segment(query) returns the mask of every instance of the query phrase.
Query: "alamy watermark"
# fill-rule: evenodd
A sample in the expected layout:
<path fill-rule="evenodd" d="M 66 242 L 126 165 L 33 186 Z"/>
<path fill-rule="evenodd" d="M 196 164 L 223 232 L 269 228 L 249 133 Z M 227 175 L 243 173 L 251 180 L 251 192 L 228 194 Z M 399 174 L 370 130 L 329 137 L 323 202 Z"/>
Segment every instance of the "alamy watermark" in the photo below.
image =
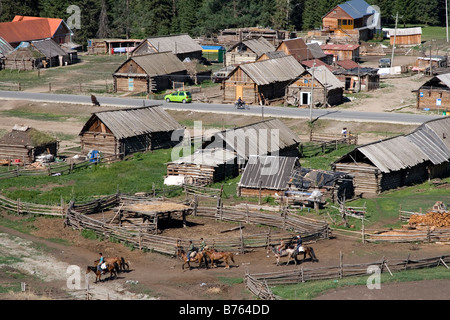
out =
<path fill-rule="evenodd" d="M 370 265 L 367 269 L 367 274 L 371 274 L 368 278 L 366 282 L 366 285 L 369 290 L 377 289 L 381 289 L 381 270 L 379 266 L 377 265 Z"/>
<path fill-rule="evenodd" d="M 71 6 L 67 7 L 66 12 L 69 14 L 71 14 L 67 20 L 67 25 L 72 29 L 81 29 L 81 10 L 79 6 L 75 5 L 69 5 Z"/>

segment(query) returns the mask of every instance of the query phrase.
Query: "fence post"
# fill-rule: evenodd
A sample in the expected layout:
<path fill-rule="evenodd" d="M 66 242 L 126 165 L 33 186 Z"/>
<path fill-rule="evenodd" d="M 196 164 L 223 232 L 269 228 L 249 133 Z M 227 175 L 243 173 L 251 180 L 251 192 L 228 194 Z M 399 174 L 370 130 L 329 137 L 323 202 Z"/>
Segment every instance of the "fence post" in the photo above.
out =
<path fill-rule="evenodd" d="M 340 252 L 340 274 L 339 276 L 341 280 L 343 277 L 343 254 L 341 250 Z"/>

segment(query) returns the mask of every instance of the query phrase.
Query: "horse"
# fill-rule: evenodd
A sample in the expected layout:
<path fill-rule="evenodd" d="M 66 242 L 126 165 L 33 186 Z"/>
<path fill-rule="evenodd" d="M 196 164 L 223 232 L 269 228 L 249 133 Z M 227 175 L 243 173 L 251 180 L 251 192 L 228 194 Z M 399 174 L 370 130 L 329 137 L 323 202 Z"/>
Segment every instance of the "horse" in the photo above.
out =
<path fill-rule="evenodd" d="M 182 268 L 182 270 L 184 270 L 184 266 L 187 264 L 189 268 L 190 271 L 191 269 L 190 261 L 195 261 L 199 263 L 199 268 L 201 265 L 203 260 L 207 269 L 208 268 L 208 264 L 207 260 L 205 256 L 202 252 L 195 252 L 195 256 L 192 256 L 192 253 L 191 256 L 191 257 L 188 262 L 188 258 L 187 255 L 184 250 L 178 247 L 177 250 L 177 256 L 181 257 L 183 261 Z"/>
<path fill-rule="evenodd" d="M 303 251 L 297 252 L 295 248 L 290 248 L 289 246 L 280 250 L 279 249 L 272 246 L 269 247 L 268 254 L 270 249 L 274 254 L 277 259 L 277 265 L 280 265 L 280 258 L 283 257 L 287 256 L 288 260 L 286 264 L 287 266 L 290 262 L 292 258 L 297 266 L 298 261 L 297 258 L 297 255 L 304 253 L 303 261 L 305 261 L 307 254 L 310 257 L 312 262 L 316 262 L 320 261 L 316 258 L 315 253 L 313 248 L 308 246 L 302 245 Z"/>
<path fill-rule="evenodd" d="M 113 257 L 109 258 L 105 258 L 104 261 L 108 264 L 112 264 L 117 263 L 118 267 L 116 270 L 118 272 L 129 271 L 129 269 L 130 261 L 125 261 L 124 257 Z M 95 263 L 98 264 L 99 260 L 96 260 Z"/>
<path fill-rule="evenodd" d="M 233 253 L 229 252 L 222 252 L 214 250 L 204 250 L 205 253 L 209 258 L 211 262 L 211 266 L 213 267 L 217 267 L 215 263 L 213 262 L 223 259 L 226 265 L 225 269 L 230 269 L 230 265 L 229 261 L 231 260 L 234 264 L 235 262 Z"/>
<path fill-rule="evenodd" d="M 96 274 L 96 278 L 95 283 L 97 283 L 97 281 L 101 281 L 101 276 L 103 272 L 102 270 L 98 270 L 98 267 L 96 266 L 87 266 L 86 273 L 87 275 L 89 272 L 93 272 Z M 110 277 L 107 279 L 112 279 L 114 274 L 114 278 L 117 277 L 117 273 L 116 271 L 118 268 L 117 262 L 113 264 L 107 264 L 107 268 L 103 271 L 111 273 L 110 274 Z"/>

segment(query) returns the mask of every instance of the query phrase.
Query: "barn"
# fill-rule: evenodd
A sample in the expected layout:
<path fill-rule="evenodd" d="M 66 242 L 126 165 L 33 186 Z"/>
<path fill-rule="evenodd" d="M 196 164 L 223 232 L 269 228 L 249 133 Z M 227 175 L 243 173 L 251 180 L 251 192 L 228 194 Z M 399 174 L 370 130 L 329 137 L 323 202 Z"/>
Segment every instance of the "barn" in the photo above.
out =
<path fill-rule="evenodd" d="M 180 61 L 184 61 L 187 57 L 191 60 L 202 60 L 202 48 L 196 41 L 186 34 L 181 35 L 164 36 L 145 39 L 139 44 L 136 47 L 136 48 L 130 52 L 134 56 L 142 55 L 146 55 L 150 53 L 170 52 L 176 56 L 177 56 Z"/>
<path fill-rule="evenodd" d="M 294 169 L 301 167 L 297 157 L 269 156 L 261 156 L 251 155 L 246 165 L 237 188 L 237 196 L 271 196 L 280 195 L 288 189 L 288 184 L 291 176 Z"/>
<path fill-rule="evenodd" d="M 113 75 L 115 92 L 143 92 L 150 93 L 173 88 L 173 82 L 183 82 L 189 79 L 185 65 L 171 52 L 157 53 L 133 56 L 128 59 L 116 69 Z"/>
<path fill-rule="evenodd" d="M 218 149 L 222 148 L 236 152 L 239 166 L 243 167 L 251 155 L 271 155 L 295 157 L 300 157 L 299 148 L 300 140 L 296 134 L 290 129 L 279 119 L 270 119 L 240 127 L 215 133 L 211 138 L 203 143 L 203 149 L 209 149 L 214 148 Z"/>
<path fill-rule="evenodd" d="M 343 91 L 344 85 L 325 65 L 314 67 L 314 74 L 313 69 L 309 69 L 303 73 L 288 85 L 286 89 L 285 99 L 285 103 L 291 105 L 300 107 L 305 106 L 309 106 L 311 102 L 311 95 L 312 93 L 313 105 L 317 106 L 327 107 L 333 105 L 337 105 L 343 103 Z M 314 82 L 312 81 L 314 76 Z M 313 91 L 311 89 L 313 85 Z"/>
<path fill-rule="evenodd" d="M 57 155 L 59 145 L 57 140 L 55 138 L 28 126 L 23 126 L 15 125 L 11 131 L 0 138 L 0 161 L 5 164 L 13 161 L 25 165 L 35 162 L 38 156 L 42 154 L 49 154 L 55 156 Z"/>
<path fill-rule="evenodd" d="M 237 43 L 227 50 L 225 57 L 225 66 L 238 65 L 243 63 L 254 62 L 265 53 L 275 51 L 276 48 L 268 41 L 265 38 L 261 37 L 257 39 L 253 39 L 242 41 Z"/>
<path fill-rule="evenodd" d="M 426 82 L 416 90 L 411 91 L 417 94 L 417 109 L 436 110 L 441 110 L 445 111 L 450 109 L 450 73 L 446 73 L 435 76 Z"/>
<path fill-rule="evenodd" d="M 132 153 L 172 147 L 180 142 L 179 138 L 184 136 L 184 128 L 174 119 L 160 106 L 147 106 L 138 108 L 118 109 L 93 113 L 80 132 L 81 147 L 82 153 L 86 154 L 91 150 L 97 150 L 105 155 L 114 156 L 121 158 Z"/>
<path fill-rule="evenodd" d="M 399 28 L 395 29 L 389 28 L 385 28 L 381 29 L 386 33 L 386 37 L 390 39 L 390 45 L 394 47 L 394 40 L 395 42 L 395 46 L 400 47 L 407 47 L 419 45 L 421 44 L 422 27 L 415 27 L 413 28 Z"/>
<path fill-rule="evenodd" d="M 229 177 L 236 177 L 239 173 L 237 162 L 237 157 L 234 151 L 217 148 L 212 148 L 210 149 L 200 149 L 196 151 L 191 155 L 172 161 L 167 164 L 167 181 L 173 180 L 177 183 L 204 186 L 221 181 Z"/>
<path fill-rule="evenodd" d="M 331 168 L 335 171 L 346 172 L 354 177 L 355 195 L 376 194 L 391 189 L 423 182 L 438 177 L 446 177 L 450 175 L 450 132 L 450 116 L 445 118 L 428 121 L 409 134 L 367 144 L 356 148 L 333 163 Z"/>
<path fill-rule="evenodd" d="M 248 104 L 268 104 L 272 101 L 284 99 L 286 86 L 304 72 L 303 66 L 292 56 L 286 56 L 275 59 L 270 59 L 262 61 L 239 65 L 234 71 L 230 73 L 228 79 L 224 81 L 224 101 L 234 102 L 240 97 Z"/>

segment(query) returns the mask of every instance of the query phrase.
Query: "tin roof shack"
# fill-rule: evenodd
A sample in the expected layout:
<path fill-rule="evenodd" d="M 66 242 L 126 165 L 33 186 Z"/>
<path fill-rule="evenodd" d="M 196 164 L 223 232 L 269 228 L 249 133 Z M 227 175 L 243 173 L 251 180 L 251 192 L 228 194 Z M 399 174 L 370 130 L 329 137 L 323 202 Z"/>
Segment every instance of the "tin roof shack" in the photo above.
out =
<path fill-rule="evenodd" d="M 450 73 L 446 73 L 435 76 L 426 82 L 416 90 L 411 91 L 417 94 L 417 109 L 434 110 L 440 110 L 445 111 L 450 109 Z"/>
<path fill-rule="evenodd" d="M 325 45 L 321 45 L 321 47 L 325 54 L 329 54 L 333 56 L 333 61 L 335 62 L 341 60 L 352 60 L 358 62 L 360 58 L 359 55 L 359 51 L 360 45 L 358 44 L 323 44 Z"/>
<path fill-rule="evenodd" d="M 271 119 L 244 126 L 215 133 L 211 138 L 203 143 L 203 148 L 208 149 L 226 149 L 237 153 L 238 166 L 243 167 L 251 155 L 271 155 L 295 157 L 300 157 L 299 148 L 300 140 L 297 135 L 282 122 L 278 119 Z"/>
<path fill-rule="evenodd" d="M 240 96 L 247 104 L 268 104 L 273 101 L 284 99 L 286 85 L 304 72 L 303 66 L 292 56 L 286 56 L 280 58 L 267 60 L 240 65 L 229 75 L 228 79 L 224 81 L 224 101 L 235 102 Z"/>
<path fill-rule="evenodd" d="M 390 39 L 390 45 L 394 47 L 394 37 L 395 39 L 395 46 L 402 47 L 407 47 L 419 45 L 421 44 L 422 27 L 415 27 L 413 28 L 397 28 L 397 32 L 395 32 L 395 29 L 389 28 L 383 28 L 382 30 L 386 33 L 386 37 Z"/>
<path fill-rule="evenodd" d="M 450 172 L 450 131 L 450 117 L 432 120 L 421 125 L 412 133 L 372 143 L 358 147 L 332 164 L 332 170 L 346 172 L 354 176 L 355 191 L 356 195 L 376 194 L 391 189 L 423 182 L 432 178 L 449 176 Z"/>
<path fill-rule="evenodd" d="M 5 69 L 22 70 L 32 70 L 40 68 L 45 68 L 59 66 L 63 66 L 71 62 L 67 53 L 51 39 L 47 39 L 45 40 L 27 42 L 23 42 L 7 55 L 4 60 Z"/>
<path fill-rule="evenodd" d="M 132 153 L 164 148 L 169 148 L 174 146 L 179 143 L 179 137 L 183 137 L 184 133 L 184 128 L 163 109 L 159 106 L 148 106 L 146 107 L 112 110 L 93 113 L 80 132 L 81 148 L 82 152 L 86 154 L 91 150 L 97 150 L 106 155 L 113 155 L 121 158 Z"/>
<path fill-rule="evenodd" d="M 183 157 L 177 160 L 167 163 L 167 177 L 177 177 L 181 178 L 183 183 L 192 185 L 205 186 L 225 179 L 228 177 L 236 177 L 239 173 L 239 169 L 237 163 L 237 157 L 234 151 L 216 148 L 209 149 L 200 149 L 196 151 L 191 155 Z"/>
<path fill-rule="evenodd" d="M 330 199 L 331 202 L 336 202 L 344 199 L 348 200 L 354 197 L 353 177 L 344 172 L 326 171 L 307 168 L 297 168 L 293 171 L 289 181 L 289 190 L 292 192 L 286 192 L 286 195 L 291 197 L 300 196 L 310 196 L 312 192 L 316 189 L 320 191 L 324 199 Z"/>
<path fill-rule="evenodd" d="M 184 61 L 187 57 L 191 60 L 195 59 L 201 61 L 202 59 L 202 47 L 188 35 L 182 35 L 166 36 L 144 39 L 131 53 L 133 56 L 144 55 L 151 53 L 171 52 L 173 54 L 178 57 L 179 61 Z"/>
<path fill-rule="evenodd" d="M 189 79 L 185 65 L 174 55 L 170 52 L 163 52 L 161 53 L 156 53 L 136 56 L 132 56 L 121 65 L 117 69 L 113 75 L 115 92 L 144 92 L 149 93 L 173 88 L 173 82 L 183 82 Z"/>
<path fill-rule="evenodd" d="M 433 73 L 430 73 L 430 66 L 432 70 L 434 69 L 443 68 L 447 68 L 448 61 L 446 56 L 430 55 L 432 56 L 428 56 L 418 57 L 412 68 L 412 71 L 421 72 L 425 73 L 429 75 Z"/>
<path fill-rule="evenodd" d="M 15 48 L 17 46 L 22 42 L 37 40 L 50 39 L 54 40 L 58 44 L 60 44 L 72 41 L 73 32 L 64 21 L 64 20 L 56 18 L 47 18 L 24 16 L 15 16 L 14 21 L 0 23 L 0 35 Z"/>
<path fill-rule="evenodd" d="M 297 157 L 269 156 L 261 156 L 251 155 L 242 174 L 241 180 L 238 184 L 237 191 L 237 196 L 273 196 L 281 194 L 288 189 L 288 183 L 294 168 L 301 167 Z"/>
<path fill-rule="evenodd" d="M 379 24 L 379 15 L 368 3 L 363 0 L 351 0 L 336 6 L 325 15 L 322 19 L 322 29 L 332 33 L 339 38 L 349 38 L 356 43 L 368 40 L 372 38 L 374 34 L 374 30 L 380 27 Z"/>
<path fill-rule="evenodd" d="M 239 42 L 234 45 L 228 49 L 225 55 L 225 66 L 238 65 L 244 63 L 250 62 L 254 62 L 265 53 L 275 51 L 275 47 L 268 41 L 265 38 L 261 37 L 257 39 L 252 39 Z"/>
<path fill-rule="evenodd" d="M 15 162 L 25 165 L 35 162 L 38 156 L 42 154 L 48 154 L 56 156 L 58 151 L 58 142 L 55 138 L 28 126 L 21 126 L 15 125 L 11 131 L 0 138 L 0 162 L 5 163 Z"/>
<path fill-rule="evenodd" d="M 332 72 L 341 82 L 345 84 L 344 93 L 351 93 L 363 91 L 370 91 L 375 90 L 379 88 L 379 78 L 378 69 L 366 67 L 363 68 L 359 67 L 348 69 L 341 68 Z"/>
<path fill-rule="evenodd" d="M 343 91 L 344 85 L 324 64 L 316 67 L 308 69 L 288 85 L 286 89 L 285 100 L 285 104 L 301 107 L 309 106 L 311 102 L 311 94 L 312 92 L 313 106 L 316 107 L 326 107 L 343 103 Z"/>

